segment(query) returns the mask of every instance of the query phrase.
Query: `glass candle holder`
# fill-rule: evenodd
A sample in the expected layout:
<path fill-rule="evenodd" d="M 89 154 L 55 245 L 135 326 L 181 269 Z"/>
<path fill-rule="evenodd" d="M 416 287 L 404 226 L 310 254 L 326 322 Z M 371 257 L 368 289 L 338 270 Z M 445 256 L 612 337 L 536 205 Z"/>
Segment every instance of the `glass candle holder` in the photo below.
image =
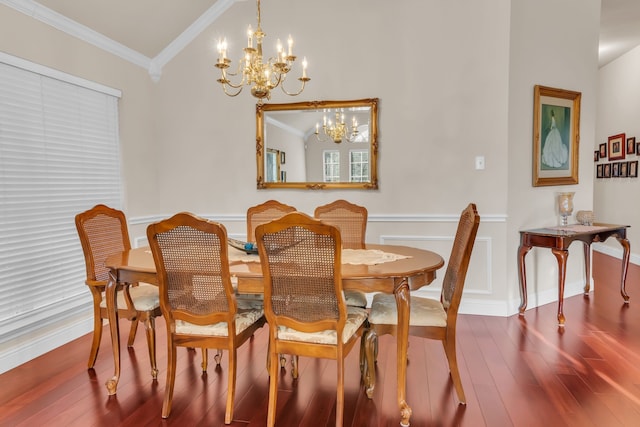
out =
<path fill-rule="evenodd" d="M 557 195 L 558 206 L 558 210 L 561 217 L 561 225 L 566 226 L 568 223 L 568 217 L 572 214 L 573 210 L 573 197 L 576 192 L 562 192 Z"/>

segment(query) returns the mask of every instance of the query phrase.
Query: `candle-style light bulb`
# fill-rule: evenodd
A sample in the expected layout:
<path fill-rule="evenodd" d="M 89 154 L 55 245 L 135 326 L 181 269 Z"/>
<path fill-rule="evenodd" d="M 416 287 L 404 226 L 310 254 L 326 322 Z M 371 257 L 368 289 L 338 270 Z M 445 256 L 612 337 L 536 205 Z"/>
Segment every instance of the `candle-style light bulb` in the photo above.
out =
<path fill-rule="evenodd" d="M 248 47 L 251 48 L 253 47 L 253 30 L 251 25 L 250 24 L 247 31 L 248 41 Z"/>
<path fill-rule="evenodd" d="M 283 48 L 280 39 L 277 39 L 277 62 L 284 62 L 282 61 L 283 55 Z"/>
<path fill-rule="evenodd" d="M 223 51 L 222 44 L 222 39 L 219 39 L 217 44 L 218 56 L 218 63 L 224 62 L 222 60 L 222 49 Z"/>
<path fill-rule="evenodd" d="M 218 63 L 222 65 L 225 61 L 226 57 L 227 43 L 226 38 L 218 41 L 217 47 L 219 55 L 218 58 Z"/>
<path fill-rule="evenodd" d="M 307 61 L 305 56 L 302 63 L 303 69 L 302 79 L 303 78 L 307 78 L 307 73 L 306 75 L 307 67 Z"/>
<path fill-rule="evenodd" d="M 288 40 L 288 56 L 292 56 L 292 52 L 293 40 L 291 35 L 289 35 Z"/>

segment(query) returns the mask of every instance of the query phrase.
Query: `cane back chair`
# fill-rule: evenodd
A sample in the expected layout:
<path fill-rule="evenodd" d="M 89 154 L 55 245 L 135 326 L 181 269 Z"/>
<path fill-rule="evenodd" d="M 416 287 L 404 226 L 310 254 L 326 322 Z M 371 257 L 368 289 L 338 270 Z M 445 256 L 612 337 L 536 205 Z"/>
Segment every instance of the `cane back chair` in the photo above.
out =
<path fill-rule="evenodd" d="M 233 417 L 233 406 L 236 383 L 237 348 L 251 338 L 255 331 L 265 324 L 263 307 L 239 309 L 231 282 L 229 268 L 227 232 L 223 225 L 201 218 L 189 213 L 179 213 L 170 218 L 148 226 L 147 235 L 157 270 L 161 309 L 166 321 L 167 329 L 168 357 L 167 381 L 161 416 L 166 419 L 170 415 L 176 374 L 177 346 L 228 350 L 228 386 L 225 417 L 225 424 L 229 424 Z"/>
<path fill-rule="evenodd" d="M 356 205 L 344 200 L 337 200 L 331 203 L 317 207 L 314 212 L 314 217 L 328 224 L 335 226 L 339 229 L 341 235 L 342 245 L 343 249 L 364 249 L 368 212 L 365 207 Z M 367 307 L 367 302 L 366 293 L 355 290 L 344 290 L 347 305 L 359 307 Z"/>
<path fill-rule="evenodd" d="M 107 257 L 131 249 L 126 219 L 123 212 L 100 204 L 75 216 L 75 223 L 85 258 L 86 274 L 86 283 L 91 293 L 93 301 L 94 319 L 93 339 L 88 362 L 88 368 L 92 368 L 96 362 L 103 329 L 103 320 L 108 318 L 104 296 L 105 288 L 109 280 L 109 269 L 104 266 Z M 118 317 L 130 320 L 131 324 L 128 342 L 129 347 L 133 346 L 138 324 L 138 322 L 143 322 L 145 326 L 153 379 L 157 378 L 157 373 L 155 343 L 155 318 L 161 314 L 157 287 L 147 284 L 119 284 L 117 291 Z"/>
<path fill-rule="evenodd" d="M 442 342 L 449 366 L 452 381 L 461 404 L 467 404 L 460 376 L 456 354 L 456 321 L 466 276 L 480 220 L 475 204 L 471 203 L 461 213 L 453 245 L 443 280 L 441 295 L 439 300 L 414 296 L 410 297 L 410 312 L 409 335 L 438 340 Z M 371 398 L 375 377 L 374 362 L 377 336 L 385 334 L 397 335 L 397 311 L 394 295 L 376 294 L 373 299 L 369 317 L 370 329 L 365 338 L 365 359 L 368 366 L 366 383 L 367 395 Z"/>
<path fill-rule="evenodd" d="M 282 203 L 275 200 L 270 200 L 261 204 L 253 206 L 248 209 L 246 214 L 247 234 L 247 242 L 256 242 L 255 230 L 260 225 L 279 218 L 288 213 L 295 212 L 297 208 Z"/>
<path fill-rule="evenodd" d="M 272 222 L 259 226 L 256 230 L 257 243 L 262 267 L 265 286 L 265 313 L 269 327 L 269 369 L 270 381 L 267 426 L 274 426 L 278 386 L 278 354 L 286 354 L 333 359 L 337 361 L 337 381 L 336 426 L 342 426 L 344 407 L 344 359 L 362 335 L 367 316 L 366 309 L 346 306 L 342 290 L 341 269 L 341 249 L 340 234 L 337 228 L 314 219 L 302 213 L 294 212 Z M 298 377 L 297 364 L 294 368 L 294 377 Z"/>

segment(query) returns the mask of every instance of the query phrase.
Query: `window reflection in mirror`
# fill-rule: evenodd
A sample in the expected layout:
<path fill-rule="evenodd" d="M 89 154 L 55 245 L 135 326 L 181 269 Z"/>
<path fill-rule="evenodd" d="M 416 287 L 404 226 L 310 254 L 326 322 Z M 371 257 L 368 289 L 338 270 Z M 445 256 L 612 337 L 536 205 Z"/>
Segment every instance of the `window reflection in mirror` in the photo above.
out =
<path fill-rule="evenodd" d="M 266 178 L 267 182 L 276 182 L 280 181 L 280 164 L 279 151 L 272 149 L 267 149 L 266 158 Z"/>
<path fill-rule="evenodd" d="M 378 184 L 377 179 L 377 98 L 351 101 L 318 101 L 283 104 L 264 104 L 256 107 L 257 129 L 257 188 L 309 188 L 313 189 L 334 188 L 357 188 L 376 189 Z"/>

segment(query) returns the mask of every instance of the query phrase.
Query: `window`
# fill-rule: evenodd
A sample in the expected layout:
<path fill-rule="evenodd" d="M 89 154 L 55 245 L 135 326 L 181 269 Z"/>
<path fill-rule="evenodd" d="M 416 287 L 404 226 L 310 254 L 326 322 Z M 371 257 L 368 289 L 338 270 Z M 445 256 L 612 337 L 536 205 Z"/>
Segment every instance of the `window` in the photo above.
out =
<path fill-rule="evenodd" d="M 323 182 L 340 182 L 340 155 L 339 151 L 335 150 L 325 150 L 323 153 Z"/>
<path fill-rule="evenodd" d="M 369 171 L 369 150 L 351 150 L 349 154 L 350 156 L 350 182 L 367 182 L 370 180 Z"/>
<path fill-rule="evenodd" d="M 86 277 L 83 254 L 74 224 L 75 214 L 101 202 L 116 208 L 121 207 L 121 188 L 118 128 L 118 91 L 0 53 L 0 236 L 0 343 L 31 333 L 44 323 L 85 311 L 91 306 L 89 293 L 84 283 Z"/>

